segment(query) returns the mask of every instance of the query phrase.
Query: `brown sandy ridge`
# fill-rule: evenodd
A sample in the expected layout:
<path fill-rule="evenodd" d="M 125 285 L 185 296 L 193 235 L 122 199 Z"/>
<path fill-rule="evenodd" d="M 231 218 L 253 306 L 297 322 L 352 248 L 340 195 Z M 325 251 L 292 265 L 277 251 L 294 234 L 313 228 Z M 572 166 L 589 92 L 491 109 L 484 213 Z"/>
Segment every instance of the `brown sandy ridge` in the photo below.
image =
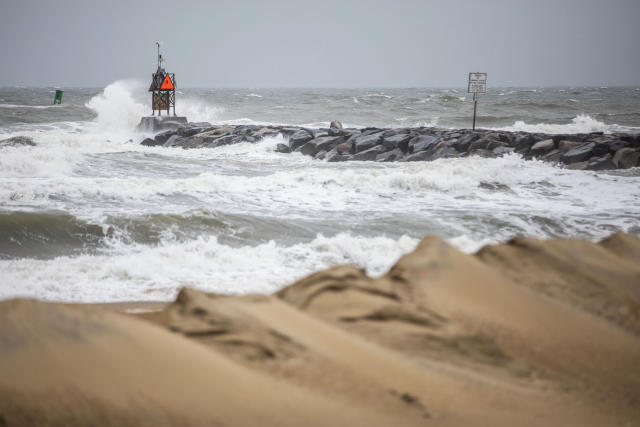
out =
<path fill-rule="evenodd" d="M 160 311 L 127 315 L 89 305 L 74 306 L 26 300 L 0 302 L 0 425 L 92 425 L 359 426 L 522 426 L 559 425 L 591 426 L 640 425 L 640 238 L 618 233 L 599 243 L 573 239 L 538 240 L 524 237 L 484 248 L 474 255 L 463 254 L 439 238 L 426 236 L 415 251 L 402 257 L 387 274 L 373 279 L 354 266 L 341 266 L 308 276 L 273 295 L 221 296 L 184 288 L 176 300 Z"/>

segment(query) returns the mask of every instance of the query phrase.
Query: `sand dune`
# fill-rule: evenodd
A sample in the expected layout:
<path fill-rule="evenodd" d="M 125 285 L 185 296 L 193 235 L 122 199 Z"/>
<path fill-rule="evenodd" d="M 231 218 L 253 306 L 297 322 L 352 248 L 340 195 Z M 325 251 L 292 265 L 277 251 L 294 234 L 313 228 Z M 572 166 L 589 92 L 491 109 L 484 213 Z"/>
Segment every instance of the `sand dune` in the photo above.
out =
<path fill-rule="evenodd" d="M 356 267 L 342 266 L 313 274 L 271 295 L 221 296 L 184 288 L 176 300 L 161 311 L 125 315 L 96 306 L 74 306 L 22 300 L 0 302 L 0 425 L 351 425 L 384 426 L 443 425 L 531 426 L 548 425 L 640 425 L 640 238 L 617 233 L 599 244 L 575 239 L 542 240 L 522 238 L 486 247 L 474 255 L 463 254 L 439 238 L 426 237 L 413 252 L 402 257 L 387 274 L 373 279 Z"/>

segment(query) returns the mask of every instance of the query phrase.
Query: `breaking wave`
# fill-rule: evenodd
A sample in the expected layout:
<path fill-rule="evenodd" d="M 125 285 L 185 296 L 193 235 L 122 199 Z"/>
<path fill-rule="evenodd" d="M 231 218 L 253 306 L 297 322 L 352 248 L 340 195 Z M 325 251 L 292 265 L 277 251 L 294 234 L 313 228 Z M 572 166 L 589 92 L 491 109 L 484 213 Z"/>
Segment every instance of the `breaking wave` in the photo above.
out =
<path fill-rule="evenodd" d="M 544 123 L 529 124 L 523 121 L 516 121 L 513 125 L 499 128 L 494 128 L 495 130 L 516 131 L 535 133 L 562 134 L 571 134 L 597 132 L 634 131 L 640 130 L 640 128 L 634 128 L 621 126 L 613 124 L 606 124 L 593 118 L 588 115 L 581 114 L 572 119 L 571 123 L 562 124 Z"/>

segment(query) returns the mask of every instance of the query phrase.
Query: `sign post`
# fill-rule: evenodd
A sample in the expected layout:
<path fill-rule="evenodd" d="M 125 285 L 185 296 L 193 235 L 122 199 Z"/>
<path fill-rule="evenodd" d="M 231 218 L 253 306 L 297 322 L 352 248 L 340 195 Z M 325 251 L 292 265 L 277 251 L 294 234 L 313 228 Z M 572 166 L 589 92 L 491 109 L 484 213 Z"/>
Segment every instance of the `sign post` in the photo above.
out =
<path fill-rule="evenodd" d="M 468 93 L 473 93 L 474 108 L 473 117 L 473 122 L 472 129 L 475 130 L 478 93 L 486 93 L 486 85 L 487 73 L 477 73 L 469 73 Z"/>

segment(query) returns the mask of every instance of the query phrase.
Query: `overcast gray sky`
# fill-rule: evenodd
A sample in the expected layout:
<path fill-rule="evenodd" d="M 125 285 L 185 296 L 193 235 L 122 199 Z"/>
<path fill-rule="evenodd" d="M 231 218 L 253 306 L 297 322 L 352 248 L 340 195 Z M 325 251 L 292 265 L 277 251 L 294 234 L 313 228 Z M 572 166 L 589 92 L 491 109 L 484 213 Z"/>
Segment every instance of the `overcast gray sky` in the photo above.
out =
<path fill-rule="evenodd" d="M 149 79 L 156 66 L 155 40 L 162 40 L 166 70 L 175 73 L 181 87 L 464 87 L 468 71 L 487 71 L 489 86 L 640 85 L 640 0 L 371 0 L 182 1 L 0 0 L 0 85 L 102 87 L 120 78 Z"/>

